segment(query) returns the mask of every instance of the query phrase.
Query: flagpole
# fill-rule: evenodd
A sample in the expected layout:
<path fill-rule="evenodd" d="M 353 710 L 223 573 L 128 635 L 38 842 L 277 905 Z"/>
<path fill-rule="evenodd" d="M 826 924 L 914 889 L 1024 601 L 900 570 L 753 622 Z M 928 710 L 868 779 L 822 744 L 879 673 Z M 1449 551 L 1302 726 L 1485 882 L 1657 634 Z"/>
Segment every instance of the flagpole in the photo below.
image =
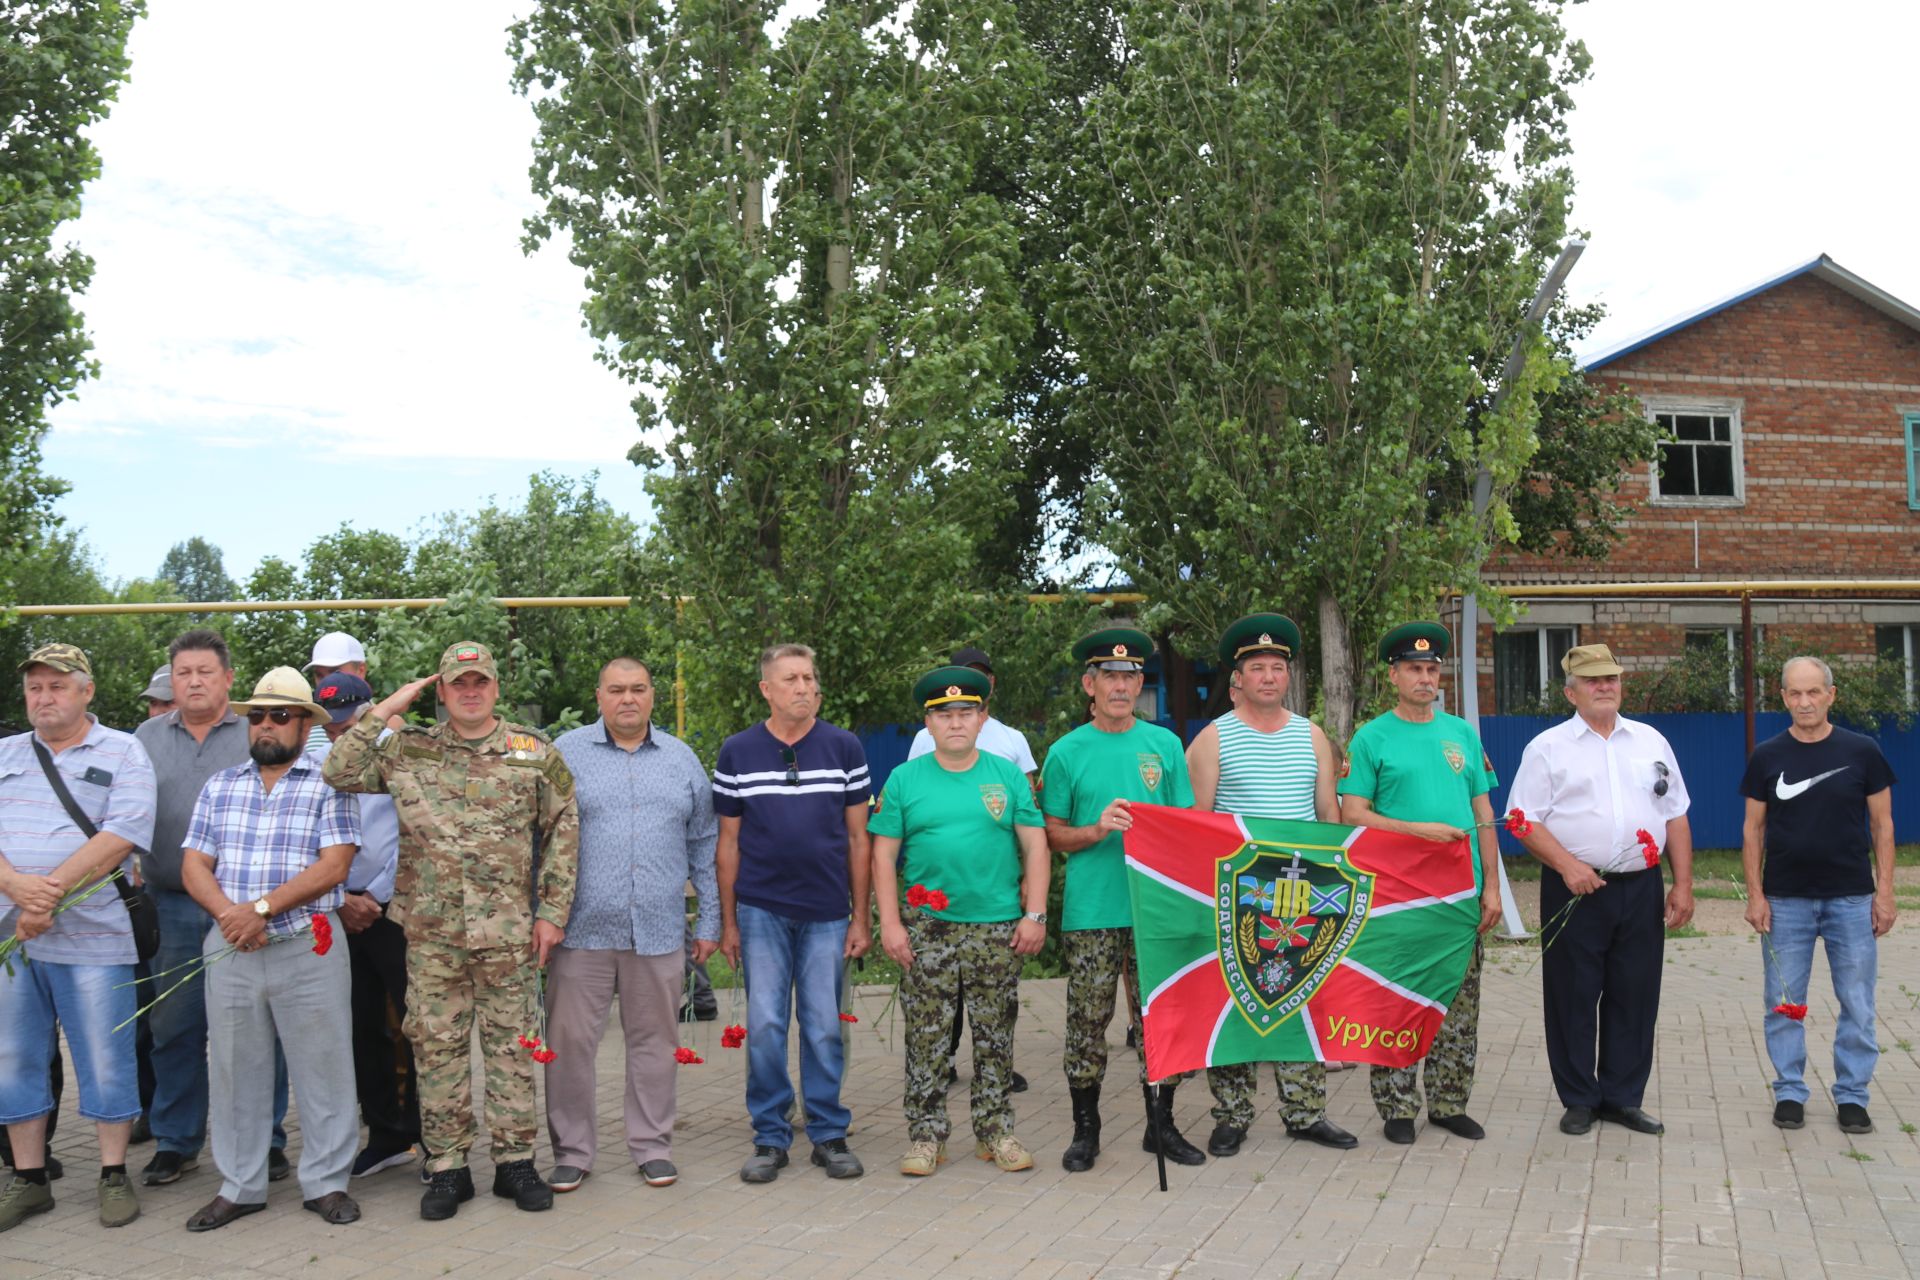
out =
<path fill-rule="evenodd" d="M 1147 1054 L 1147 1029 L 1136 991 L 1123 974 L 1121 986 L 1126 996 L 1131 1020 L 1139 1029 L 1139 1051 L 1142 1062 L 1141 1082 L 1146 1113 L 1147 1132 L 1154 1140 L 1159 1187 L 1163 1193 L 1168 1191 L 1164 1145 L 1156 1128 L 1156 1118 L 1153 1095 L 1153 1085 L 1147 1080 L 1144 1066 Z"/>

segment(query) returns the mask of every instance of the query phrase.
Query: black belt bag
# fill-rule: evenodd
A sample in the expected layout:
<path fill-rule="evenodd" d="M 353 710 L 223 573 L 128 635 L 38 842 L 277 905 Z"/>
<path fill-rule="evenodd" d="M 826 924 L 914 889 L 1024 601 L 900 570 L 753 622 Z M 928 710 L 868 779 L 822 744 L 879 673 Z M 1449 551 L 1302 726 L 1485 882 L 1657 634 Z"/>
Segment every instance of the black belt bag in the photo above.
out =
<path fill-rule="evenodd" d="M 125 876 L 115 876 L 114 883 L 130 919 L 138 958 L 142 963 L 151 959 L 158 953 L 160 941 L 160 925 L 156 903 L 143 889 L 130 884 Z M 69 816 L 89 841 L 98 833 L 97 828 L 73 797 L 45 745 L 35 735 L 32 745 L 44 773 Z"/>

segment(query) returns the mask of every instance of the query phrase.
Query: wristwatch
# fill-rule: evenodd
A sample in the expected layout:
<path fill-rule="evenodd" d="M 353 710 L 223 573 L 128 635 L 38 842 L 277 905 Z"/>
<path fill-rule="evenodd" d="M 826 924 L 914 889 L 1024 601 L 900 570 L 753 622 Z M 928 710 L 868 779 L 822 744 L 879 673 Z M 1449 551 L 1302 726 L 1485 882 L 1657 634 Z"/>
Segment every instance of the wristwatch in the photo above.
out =
<path fill-rule="evenodd" d="M 263 919 L 269 918 L 273 913 L 271 909 L 268 897 L 264 895 L 252 904 L 253 911 Z"/>
<path fill-rule="evenodd" d="M 1025 912 L 1023 918 L 1029 921 L 1045 926 L 1048 921 L 1048 915 L 1044 912 Z"/>

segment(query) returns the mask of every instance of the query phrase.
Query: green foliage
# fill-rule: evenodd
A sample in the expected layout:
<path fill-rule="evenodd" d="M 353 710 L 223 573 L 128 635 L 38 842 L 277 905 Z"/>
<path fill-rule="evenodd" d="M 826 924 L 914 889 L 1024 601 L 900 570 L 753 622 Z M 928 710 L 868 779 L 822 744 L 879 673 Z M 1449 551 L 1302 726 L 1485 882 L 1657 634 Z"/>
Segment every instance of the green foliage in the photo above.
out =
<path fill-rule="evenodd" d="M 536 111 L 534 188 L 546 207 L 527 226 L 530 246 L 562 232 L 589 281 L 584 313 L 610 367 L 651 388 L 633 401 L 643 438 L 629 456 L 654 470 L 647 484 L 659 519 L 653 542 L 665 594 L 686 601 L 673 622 L 701 732 L 727 731 L 760 716 L 756 655 L 766 644 L 794 640 L 814 645 L 829 718 L 857 725 L 894 717 L 909 679 L 958 635 L 980 581 L 975 550 L 1003 528 L 1019 473 L 1006 387 L 1034 324 L 1023 303 L 1019 231 L 1004 201 L 986 189 L 988 162 L 1019 144 L 1040 75 L 1004 2 L 828 4 L 782 28 L 761 5 L 740 1 L 547 0 L 512 31 L 515 80 Z"/>
<path fill-rule="evenodd" d="M 1134 47 L 1120 83 L 1093 96 L 1073 178 L 1083 209 L 1055 306 L 1087 371 L 1072 410 L 1111 449 L 1093 511 L 1099 536 L 1155 602 L 1147 620 L 1203 654 L 1226 621 L 1258 605 L 1301 615 L 1321 650 L 1330 730 L 1344 738 L 1374 669 L 1350 659 L 1387 620 L 1427 612 L 1445 588 L 1472 586 L 1487 544 L 1535 452 L 1541 399 L 1554 394 L 1563 371 L 1536 343 L 1501 420 L 1473 417 L 1510 350 L 1529 299 L 1564 237 L 1569 185 L 1564 118 L 1588 59 L 1564 34 L 1554 0 L 1445 0 L 1416 4 L 1139 0 L 1122 8 Z M 1497 480 L 1491 512 L 1476 519 L 1467 489 L 1447 480 L 1485 465 Z"/>
<path fill-rule="evenodd" d="M 68 486 L 40 470 L 47 409 L 72 395 L 79 382 L 94 372 L 91 344 L 73 300 L 90 284 L 94 262 L 76 246 L 55 241 L 59 227 L 79 214 L 82 187 L 99 172 L 99 158 L 84 130 L 105 116 L 127 69 L 124 44 L 143 7 L 139 0 L 0 0 L 0 599 L 19 599 L 16 562 L 34 553 L 42 538 L 57 522 L 51 504 Z"/>
<path fill-rule="evenodd" d="M 238 599 L 239 589 L 225 569 L 221 549 L 196 536 L 170 548 L 159 567 L 157 579 L 170 585 L 177 599 L 193 602 L 222 602 Z M 208 614 L 194 614 L 195 619 L 204 619 Z"/>
<path fill-rule="evenodd" d="M 1871 733 L 1889 720 L 1904 729 L 1912 725 L 1916 710 L 1907 702 L 1904 665 L 1900 660 L 1885 657 L 1863 660 L 1807 647 L 1789 637 L 1783 640 L 1770 631 L 1757 641 L 1754 661 L 1756 710 L 1764 712 L 1781 711 L 1781 670 L 1786 661 L 1799 655 L 1824 660 L 1833 671 L 1837 695 L 1831 716 Z M 1744 708 L 1739 688 L 1740 654 L 1719 645 L 1688 647 L 1680 657 L 1657 672 L 1630 677 L 1626 686 L 1626 704 L 1633 713 L 1666 712 L 1736 712 Z"/>

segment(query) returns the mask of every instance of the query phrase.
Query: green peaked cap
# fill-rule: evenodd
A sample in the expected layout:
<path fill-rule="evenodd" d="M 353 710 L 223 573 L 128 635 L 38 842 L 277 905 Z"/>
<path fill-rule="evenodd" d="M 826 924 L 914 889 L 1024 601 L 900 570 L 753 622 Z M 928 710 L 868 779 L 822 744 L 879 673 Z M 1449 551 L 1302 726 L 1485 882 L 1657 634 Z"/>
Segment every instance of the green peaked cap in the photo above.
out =
<path fill-rule="evenodd" d="M 987 701 L 991 687 L 988 676 L 973 668 L 957 666 L 943 666 L 928 672 L 918 679 L 913 688 L 913 700 L 929 710 L 942 706 L 960 703 L 982 705 Z"/>
<path fill-rule="evenodd" d="M 1381 660 L 1390 663 L 1408 659 L 1439 661 L 1448 655 L 1451 644 L 1449 632 L 1440 623 L 1428 621 L 1417 621 L 1404 624 L 1389 631 L 1380 642 L 1378 653 Z"/>
<path fill-rule="evenodd" d="M 1095 631 L 1077 641 L 1072 648 L 1072 656 L 1077 663 L 1115 670 L 1123 669 L 1140 670 L 1154 651 L 1153 641 L 1146 633 L 1133 628 L 1117 627 Z"/>
<path fill-rule="evenodd" d="M 1285 616 L 1277 613 L 1257 613 L 1246 616 L 1231 624 L 1222 635 L 1218 650 L 1221 663 L 1231 666 L 1247 656 L 1260 653 L 1271 653 L 1292 660 L 1301 646 L 1301 634 L 1297 624 Z"/>

